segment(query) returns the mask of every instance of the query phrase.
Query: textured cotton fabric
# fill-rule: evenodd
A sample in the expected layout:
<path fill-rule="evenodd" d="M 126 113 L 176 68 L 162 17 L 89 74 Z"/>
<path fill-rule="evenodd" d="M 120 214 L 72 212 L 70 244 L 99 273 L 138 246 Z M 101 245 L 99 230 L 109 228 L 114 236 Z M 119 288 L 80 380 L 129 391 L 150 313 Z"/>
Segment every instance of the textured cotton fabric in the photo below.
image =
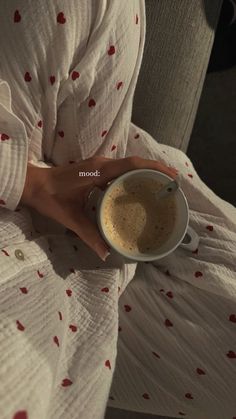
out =
<path fill-rule="evenodd" d="M 53 1 L 13 1 L 1 3 L 0 26 L 0 205 L 0 419 L 103 419 L 107 405 L 136 411 L 168 416 L 196 419 L 232 419 L 236 417 L 236 270 L 235 265 L 236 243 L 236 208 L 218 197 L 201 181 L 187 156 L 179 150 L 160 144 L 147 133 L 131 123 L 132 102 L 142 57 L 145 38 L 145 6 L 143 0 Z M 43 167 L 72 163 L 94 155 L 118 158 L 135 155 L 173 165 L 179 170 L 181 185 L 190 205 L 190 224 L 200 236 L 200 246 L 191 253 L 180 248 L 157 263 L 129 263 L 113 251 L 104 264 L 78 237 L 67 233 L 65 228 L 19 203 L 24 186 L 27 161 Z M 91 219 L 95 219 L 96 199 L 96 194 L 86 208 Z"/>

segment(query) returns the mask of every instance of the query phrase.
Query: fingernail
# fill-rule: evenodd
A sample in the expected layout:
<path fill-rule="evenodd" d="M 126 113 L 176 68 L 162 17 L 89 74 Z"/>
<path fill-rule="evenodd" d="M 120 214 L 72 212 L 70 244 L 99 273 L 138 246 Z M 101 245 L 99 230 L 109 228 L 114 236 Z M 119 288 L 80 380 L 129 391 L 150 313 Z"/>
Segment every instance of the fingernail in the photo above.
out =
<path fill-rule="evenodd" d="M 178 169 L 176 169 L 172 167 L 170 167 L 171 171 L 176 175 L 180 174 L 179 173 Z"/>
<path fill-rule="evenodd" d="M 104 254 L 99 257 L 105 262 L 107 257 L 111 254 L 110 253 L 109 251 L 106 251 L 103 253 Z"/>

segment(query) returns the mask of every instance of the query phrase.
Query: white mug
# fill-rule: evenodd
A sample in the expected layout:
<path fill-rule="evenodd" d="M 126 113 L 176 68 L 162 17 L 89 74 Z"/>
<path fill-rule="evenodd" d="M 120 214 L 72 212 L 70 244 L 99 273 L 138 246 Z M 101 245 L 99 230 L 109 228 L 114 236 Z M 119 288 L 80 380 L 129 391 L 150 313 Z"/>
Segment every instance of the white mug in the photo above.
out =
<path fill-rule="evenodd" d="M 160 259 L 166 256 L 175 250 L 179 246 L 187 250 L 193 251 L 197 249 L 199 242 L 199 237 L 195 231 L 189 226 L 189 209 L 187 200 L 181 188 L 179 187 L 173 196 L 175 200 L 176 208 L 176 221 L 172 232 L 168 239 L 157 249 L 151 253 L 128 252 L 112 240 L 106 232 L 103 216 L 103 211 L 107 197 L 116 186 L 129 178 L 152 178 L 160 181 L 165 185 L 174 179 L 159 171 L 150 169 L 138 169 L 127 172 L 113 180 L 106 189 L 99 197 L 97 204 L 97 211 L 96 213 L 97 223 L 102 236 L 108 245 L 117 252 L 127 258 L 137 261 L 152 261 Z"/>

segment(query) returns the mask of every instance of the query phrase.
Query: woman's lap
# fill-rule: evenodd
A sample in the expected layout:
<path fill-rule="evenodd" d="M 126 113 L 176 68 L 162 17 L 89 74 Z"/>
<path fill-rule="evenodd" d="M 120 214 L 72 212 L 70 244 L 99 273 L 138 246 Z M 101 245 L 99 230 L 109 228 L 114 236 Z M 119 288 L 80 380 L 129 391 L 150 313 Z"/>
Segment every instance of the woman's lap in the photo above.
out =
<path fill-rule="evenodd" d="M 104 400 L 99 404 L 102 413 L 114 369 L 115 373 L 110 393 L 109 406 L 164 415 L 197 418 L 233 418 L 236 410 L 234 380 L 236 345 L 235 332 L 235 270 L 232 259 L 235 254 L 236 232 L 234 220 L 235 209 L 208 191 L 207 187 L 201 183 L 188 158 L 181 151 L 157 144 L 140 130 L 140 138 L 132 138 L 139 128 L 132 126 L 126 155 L 139 155 L 145 158 L 160 159 L 180 169 L 182 185 L 190 203 L 191 214 L 190 222 L 202 239 L 198 251 L 193 253 L 178 249 L 170 256 L 161 260 L 156 264 L 139 264 L 134 277 L 135 264 L 123 264 L 121 259 L 112 254 L 104 265 L 85 246 L 63 241 L 58 235 L 53 241 L 42 239 L 44 253 L 40 253 L 44 270 L 32 245 L 32 265 L 27 267 L 14 284 L 9 280 L 7 286 L 2 284 L 2 302 L 8 297 L 8 311 L 19 300 L 13 315 L 4 317 L 14 337 L 7 346 L 7 333 L 5 337 L 6 349 L 14 343 L 19 350 L 22 366 L 29 364 L 25 353 L 21 352 L 24 332 L 26 337 L 24 345 L 33 348 L 35 360 L 41 359 L 43 372 L 49 376 L 48 385 L 41 375 L 30 411 L 42 391 L 58 381 L 58 388 L 53 394 L 53 401 L 48 399 L 47 403 L 52 406 L 51 417 L 61 417 L 55 407 L 60 400 L 70 416 L 75 408 L 69 405 L 68 392 L 72 385 L 67 388 L 67 396 L 62 392 L 64 387 L 59 385 L 65 377 L 70 379 L 79 391 L 85 376 L 90 377 L 86 392 L 81 391 L 88 407 L 90 399 L 85 393 L 93 394 L 93 402 L 103 394 Z M 19 228 L 9 221 L 12 230 L 11 245 L 23 249 L 24 236 Z M 22 403 L 29 397 L 20 381 L 11 392 L 20 394 Z M 12 378 L 19 379 L 18 369 L 9 356 Z M 29 219 L 20 220 L 20 211 L 16 222 L 28 227 L 26 237 L 30 239 Z M 7 247 L 8 241 L 6 236 L 1 248 L 14 256 L 14 251 Z M 43 333 L 33 329 L 38 322 L 38 318 L 42 318 Z M 119 306 L 118 354 L 116 359 L 116 348 Z M 24 309 L 28 303 L 31 308 L 31 313 Z M 20 237 L 14 236 L 15 227 Z M 25 330 L 20 330 L 18 320 Z M 7 254 L 3 252 L 2 257 L 8 258 Z M 76 354 L 81 354 L 80 362 Z M 29 368 L 27 378 L 32 373 Z M 24 251 L 27 257 L 28 248 Z"/>
<path fill-rule="evenodd" d="M 167 415 L 173 417 L 181 416 L 180 412 L 193 419 L 204 418 L 210 419 L 233 418 L 236 409 L 234 376 L 236 372 L 234 353 L 236 357 L 235 320 L 236 322 L 235 303 L 227 299 L 198 288 L 191 284 L 184 281 L 174 273 L 169 274 L 163 267 L 159 269 L 152 264 L 142 264 L 138 265 L 135 276 L 119 299 L 119 329 L 118 352 L 113 382 L 110 393 L 109 406 L 161 415 Z"/>
<path fill-rule="evenodd" d="M 132 127 L 128 151 L 128 155 L 139 155 L 144 158 L 161 159 L 179 169 L 181 185 L 188 198 L 190 209 L 190 223 L 200 235 L 200 244 L 194 253 L 179 248 L 172 254 L 154 263 L 139 263 L 134 277 L 119 299 L 119 335 L 116 368 L 110 393 L 109 406 L 176 417 L 232 419 L 236 414 L 236 404 L 234 395 L 236 388 L 234 377 L 236 370 L 236 339 L 235 335 L 236 319 L 235 299 L 236 295 L 235 277 L 236 231 L 236 210 L 212 193 L 199 178 L 186 155 L 180 151 L 157 143 L 141 130 Z M 139 132 L 140 138 L 133 138 Z"/>

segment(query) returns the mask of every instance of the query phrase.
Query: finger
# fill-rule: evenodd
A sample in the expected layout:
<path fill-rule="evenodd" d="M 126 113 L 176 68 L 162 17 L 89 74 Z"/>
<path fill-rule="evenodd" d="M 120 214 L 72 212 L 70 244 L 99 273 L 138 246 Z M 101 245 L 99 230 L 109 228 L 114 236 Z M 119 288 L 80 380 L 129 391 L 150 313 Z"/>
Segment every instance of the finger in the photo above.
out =
<path fill-rule="evenodd" d="M 55 196 L 47 196 L 47 205 L 45 206 L 40 199 L 35 208 L 42 214 L 55 220 L 63 225 L 68 229 L 76 233 L 101 259 L 105 261 L 105 257 L 108 256 L 110 248 L 103 239 L 98 228 L 96 224 L 89 220 L 87 217 L 79 207 L 77 203 L 73 204 L 67 200 L 59 199 Z"/>
<path fill-rule="evenodd" d="M 110 249 L 106 242 L 104 241 L 96 224 L 92 222 L 82 211 L 77 214 L 76 220 L 71 220 L 71 228 L 96 254 L 105 262 L 105 258 L 111 253 L 109 251 Z"/>
<path fill-rule="evenodd" d="M 138 156 L 129 157 L 120 159 L 114 159 L 106 161 L 104 163 L 101 170 L 101 177 L 96 180 L 96 185 L 100 187 L 105 187 L 106 183 L 119 176 L 129 171 L 139 169 L 150 169 L 159 171 L 169 176 L 175 180 L 178 174 L 177 168 L 169 167 L 159 161 L 153 160 L 144 159 Z"/>

